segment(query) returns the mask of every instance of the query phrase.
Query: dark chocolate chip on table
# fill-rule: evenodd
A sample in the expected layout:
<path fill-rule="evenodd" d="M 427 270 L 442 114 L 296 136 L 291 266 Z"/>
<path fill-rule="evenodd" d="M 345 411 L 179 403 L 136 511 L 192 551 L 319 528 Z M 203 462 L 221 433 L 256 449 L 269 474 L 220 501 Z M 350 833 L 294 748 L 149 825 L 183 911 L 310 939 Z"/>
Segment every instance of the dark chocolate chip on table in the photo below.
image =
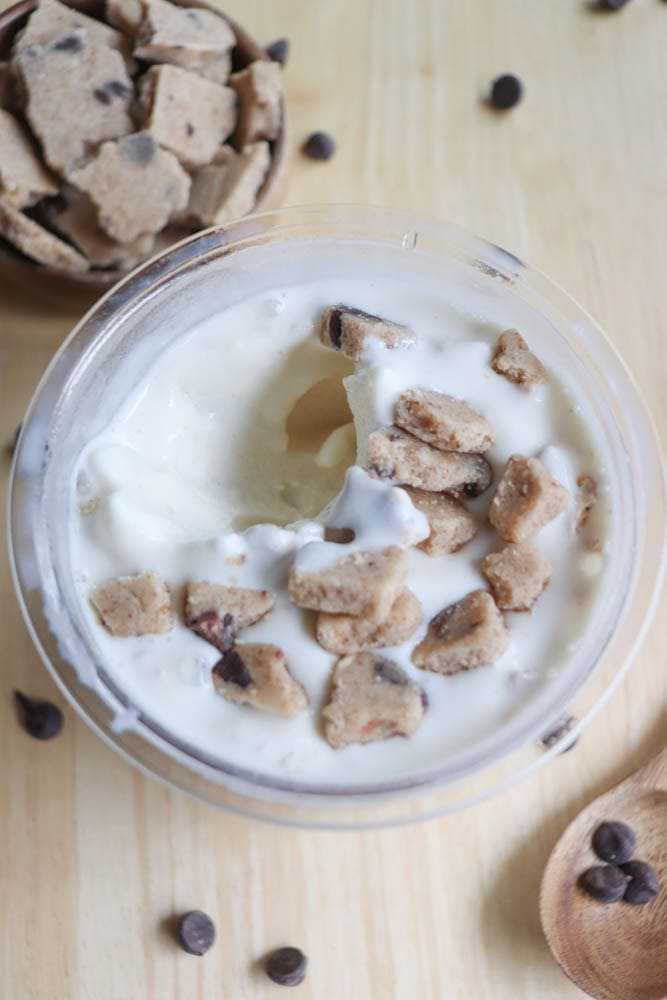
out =
<path fill-rule="evenodd" d="M 621 866 L 622 871 L 628 880 L 624 895 L 625 902 L 635 905 L 643 905 L 649 902 L 659 894 L 661 887 L 658 877 L 654 869 L 648 863 L 638 860 L 632 860 Z"/>
<path fill-rule="evenodd" d="M 592 837 L 592 848 L 600 859 L 610 864 L 621 865 L 630 860 L 636 848 L 636 836 L 634 832 L 628 825 L 621 822 L 605 822 L 598 826 Z"/>
<path fill-rule="evenodd" d="M 489 100 L 493 108 L 500 110 L 509 110 L 518 104 L 522 97 L 523 93 L 523 86 L 519 78 L 512 74 L 504 74 L 494 80 Z"/>
<path fill-rule="evenodd" d="M 265 963 L 265 970 L 268 977 L 278 985 L 289 986 L 297 986 L 303 982 L 305 978 L 307 965 L 307 958 L 300 949 L 293 947 L 282 947 L 271 952 L 267 957 Z"/>
<path fill-rule="evenodd" d="M 322 161 L 328 160 L 334 155 L 336 147 L 335 140 L 327 133 L 319 131 L 311 134 L 304 142 L 302 146 L 302 152 L 311 159 Z"/>
<path fill-rule="evenodd" d="M 607 903 L 619 902 L 624 896 L 628 883 L 628 878 L 620 868 L 610 865 L 592 866 L 579 877 L 579 885 L 588 895 L 600 902 Z"/>
<path fill-rule="evenodd" d="M 183 949 L 190 954 L 202 957 L 214 944 L 216 935 L 214 923 L 208 915 L 202 911 L 196 910 L 187 912 L 180 918 L 178 926 L 178 939 Z"/>
<path fill-rule="evenodd" d="M 15 691 L 14 696 L 20 710 L 24 727 L 30 736 L 39 740 L 48 740 L 58 735 L 63 727 L 63 715 L 61 710 L 51 702 L 31 699 L 21 692 Z"/>
<path fill-rule="evenodd" d="M 287 63 L 290 47 L 289 39 L 281 38 L 267 45 L 265 51 L 271 60 L 278 63 L 283 66 Z"/>

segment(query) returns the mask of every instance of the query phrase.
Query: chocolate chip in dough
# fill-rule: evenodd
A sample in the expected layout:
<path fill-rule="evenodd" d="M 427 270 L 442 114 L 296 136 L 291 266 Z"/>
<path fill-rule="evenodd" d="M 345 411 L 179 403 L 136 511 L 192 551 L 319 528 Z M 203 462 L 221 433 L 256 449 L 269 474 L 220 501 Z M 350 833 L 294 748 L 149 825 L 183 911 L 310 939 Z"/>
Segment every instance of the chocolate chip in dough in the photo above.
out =
<path fill-rule="evenodd" d="M 235 684 L 240 687 L 244 688 L 249 687 L 252 683 L 252 677 L 241 657 L 235 650 L 228 650 L 223 656 L 213 667 L 213 671 L 225 682 Z"/>
<path fill-rule="evenodd" d="M 492 107 L 498 110 L 509 110 L 518 104 L 522 97 L 523 91 L 523 86 L 519 78 L 512 74 L 504 74 L 493 81 L 490 97 L 490 103 Z"/>
<path fill-rule="evenodd" d="M 633 905 L 643 905 L 649 902 L 657 896 L 661 888 L 659 880 L 655 871 L 648 863 L 638 860 L 634 860 L 622 865 L 622 870 L 628 880 L 623 899 Z"/>
<path fill-rule="evenodd" d="M 68 35 L 52 43 L 50 47 L 53 51 L 71 52 L 73 53 L 80 52 L 84 47 L 84 41 L 77 35 Z"/>
<path fill-rule="evenodd" d="M 302 146 L 302 152 L 308 157 L 315 160 L 326 161 L 330 159 L 335 153 L 336 147 L 335 141 L 332 136 L 324 132 L 314 132 L 305 140 Z"/>
<path fill-rule="evenodd" d="M 14 691 L 14 697 L 21 711 L 24 728 L 31 737 L 40 740 L 48 740 L 58 735 L 63 727 L 63 715 L 61 710 L 51 702 L 46 701 L 34 700 L 19 691 Z"/>
<path fill-rule="evenodd" d="M 155 156 L 157 149 L 157 145 L 150 134 L 143 132 L 125 137 L 122 144 L 122 150 L 128 160 L 142 166 L 147 165 Z"/>
<path fill-rule="evenodd" d="M 623 898 L 628 882 L 628 878 L 621 869 L 614 866 L 605 865 L 591 867 L 580 876 L 579 885 L 588 895 L 600 902 L 607 903 L 619 902 Z"/>
<path fill-rule="evenodd" d="M 271 60 L 278 63 L 282 66 L 286 65 L 288 59 L 290 48 L 289 40 L 285 38 L 280 38 L 266 46 L 266 52 Z"/>
<path fill-rule="evenodd" d="M 183 950 L 192 955 L 203 956 L 214 944 L 216 935 L 214 923 L 208 915 L 202 911 L 197 910 L 187 912 L 180 918 L 178 926 L 178 938 Z"/>
<path fill-rule="evenodd" d="M 284 986 L 298 986 L 304 981 L 307 967 L 307 958 L 300 949 L 293 947 L 283 947 L 273 951 L 266 957 L 265 968 L 266 974 L 274 983 Z"/>
<path fill-rule="evenodd" d="M 593 850 L 600 859 L 610 864 L 621 865 L 629 861 L 633 855 L 636 845 L 636 835 L 630 827 L 621 822 L 605 822 L 598 826 L 593 835 L 592 840 Z"/>
<path fill-rule="evenodd" d="M 630 0 L 597 0 L 597 2 L 594 6 L 599 10 L 608 11 L 615 11 L 620 9 L 626 5 Z"/>

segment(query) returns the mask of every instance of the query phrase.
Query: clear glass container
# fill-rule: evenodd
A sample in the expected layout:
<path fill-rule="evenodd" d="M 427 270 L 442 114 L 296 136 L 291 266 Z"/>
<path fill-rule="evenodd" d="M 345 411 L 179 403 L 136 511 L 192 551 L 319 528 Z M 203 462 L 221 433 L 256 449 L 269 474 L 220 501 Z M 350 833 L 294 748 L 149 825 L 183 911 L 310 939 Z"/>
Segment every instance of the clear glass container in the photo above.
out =
<path fill-rule="evenodd" d="M 636 387 L 623 362 L 591 318 L 557 286 L 507 252 L 453 227 L 383 209 L 330 206 L 285 209 L 248 218 L 188 239 L 135 271 L 107 294 L 82 319 L 52 361 L 27 411 L 13 466 L 9 512 L 10 557 L 21 608 L 34 643 L 60 689 L 92 728 L 137 767 L 203 800 L 236 812 L 287 824 L 355 829 L 405 823 L 455 810 L 497 792 L 541 766 L 570 743 L 604 705 L 627 671 L 646 631 L 656 602 L 665 565 L 665 473 L 654 429 Z M 493 303 L 511 296 L 513 309 L 530 324 L 531 342 L 541 356 L 567 366 L 606 447 L 612 512 L 608 565 L 586 634 L 557 679 L 496 734 L 440 764 L 414 781 L 385 781 L 373 787 L 326 786 L 272 777 L 204 756 L 162 729 L 148 714 L 133 707 L 105 671 L 80 610 L 68 554 L 67 521 L 73 472 L 83 445 L 104 426 L 99 399 L 120 403 L 129 392 L 127 358 L 151 360 L 191 326 L 249 294 L 330 273 L 343 254 L 356 274 L 409 273 L 470 289 L 493 310 Z M 571 716 L 575 721 L 568 729 L 561 720 Z"/>

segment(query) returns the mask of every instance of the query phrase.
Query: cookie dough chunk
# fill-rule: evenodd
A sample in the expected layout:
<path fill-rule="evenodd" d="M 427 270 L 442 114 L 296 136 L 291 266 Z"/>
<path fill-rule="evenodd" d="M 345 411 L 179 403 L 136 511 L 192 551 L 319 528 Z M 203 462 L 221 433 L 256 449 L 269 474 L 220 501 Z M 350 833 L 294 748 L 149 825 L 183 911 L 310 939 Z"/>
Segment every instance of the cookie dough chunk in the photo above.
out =
<path fill-rule="evenodd" d="M 279 647 L 269 644 L 236 644 L 231 650 L 227 651 L 214 667 L 212 673 L 213 684 L 218 694 L 231 701 L 252 706 L 283 716 L 294 716 L 304 711 L 308 707 L 309 699 L 305 689 L 290 673 L 284 654 Z"/>
<path fill-rule="evenodd" d="M 234 33 L 223 16 L 208 10 L 179 7 L 164 0 L 144 0 L 142 20 L 136 33 L 135 56 L 146 60 L 176 65 L 206 77 L 218 83 L 226 83 L 231 67 L 231 51 L 236 41 Z"/>
<path fill-rule="evenodd" d="M 349 306 L 339 304 L 325 308 L 322 314 L 319 331 L 320 340 L 324 345 L 340 352 L 345 356 L 353 360 L 360 360 L 366 348 L 375 340 L 380 342 L 387 348 L 391 349 L 413 345 L 417 341 L 414 332 L 407 327 Z"/>
<path fill-rule="evenodd" d="M 251 64 L 243 70 L 232 75 L 229 80 L 229 85 L 237 92 L 239 100 L 239 116 L 233 139 L 235 147 L 240 150 L 249 144 L 262 140 L 274 140 L 279 133 L 282 115 L 282 103 L 283 95 L 281 67 L 278 63 L 266 60 L 259 60 Z"/>
<path fill-rule="evenodd" d="M 198 170 L 194 175 L 187 215 L 205 226 L 224 223 L 244 215 L 252 210 L 256 202 L 258 193 L 265 179 L 270 166 L 270 152 L 268 143 L 260 142 L 248 146 L 238 155 L 231 147 L 224 146 L 217 155 L 213 164 Z"/>
<path fill-rule="evenodd" d="M 569 500 L 569 492 L 554 479 L 542 463 L 537 459 L 514 455 L 509 460 L 490 505 L 489 520 L 504 541 L 519 543 L 530 540 L 547 524 L 564 510 Z"/>
<path fill-rule="evenodd" d="M 187 584 L 185 600 L 185 614 L 186 622 L 190 627 L 204 613 L 213 612 L 221 618 L 230 617 L 232 626 L 235 632 L 257 623 L 274 608 L 274 597 L 268 590 L 250 589 L 203 582 L 196 582 Z"/>
<path fill-rule="evenodd" d="M 155 239 L 150 235 L 143 235 L 128 243 L 119 243 L 107 235 L 100 227 L 97 220 L 97 212 L 88 197 L 70 188 L 64 195 L 64 205 L 58 204 L 46 211 L 51 225 L 74 242 L 94 267 L 130 269 L 149 256 L 153 249 Z"/>
<path fill-rule="evenodd" d="M 146 116 L 144 127 L 160 145 L 172 151 L 186 167 L 194 168 L 211 162 L 221 145 L 233 130 L 236 118 L 236 96 L 233 90 L 222 86 L 177 66 L 163 65 L 152 67 L 142 79 L 140 87 L 140 101 Z"/>
<path fill-rule="evenodd" d="M 475 536 L 478 526 L 476 519 L 459 500 L 444 493 L 434 493 L 409 487 L 403 487 L 410 498 L 414 506 L 426 516 L 431 530 L 429 537 L 418 545 L 421 550 L 434 557 L 452 553 L 457 551 Z"/>
<path fill-rule="evenodd" d="M 385 621 L 379 622 L 365 614 L 357 615 L 338 615 L 321 612 L 318 616 L 316 626 L 316 637 L 319 644 L 328 651 L 340 654 L 352 653 L 398 645 L 410 638 L 420 623 L 422 616 L 422 608 L 420 602 L 412 592 L 406 588 L 399 595 L 394 602 Z"/>
<path fill-rule="evenodd" d="M 106 24 L 56 0 L 41 0 L 30 17 L 25 29 L 16 38 L 13 51 L 16 55 L 31 46 L 42 46 L 54 50 L 76 52 L 83 40 L 92 47 L 115 50 L 120 53 L 129 72 L 134 72 L 136 65 L 131 55 L 130 43 L 123 34 Z"/>
<path fill-rule="evenodd" d="M 509 645 L 509 635 L 502 616 L 492 597 L 486 591 L 477 590 L 442 611 L 431 620 L 426 638 L 413 650 L 412 661 L 418 668 L 446 675 L 450 675 L 482 666 L 493 664 L 503 655 Z"/>
<path fill-rule="evenodd" d="M 551 565 L 533 545 L 526 543 L 508 545 L 500 551 L 486 556 L 481 569 L 489 583 L 495 602 L 501 610 L 514 611 L 529 611 L 548 584 L 551 577 Z"/>
<path fill-rule="evenodd" d="M 506 377 L 511 381 L 529 388 L 546 381 L 547 375 L 545 368 L 536 356 L 531 352 L 522 336 L 515 330 L 507 330 L 499 336 L 491 363 L 492 367 L 497 373 Z"/>
<path fill-rule="evenodd" d="M 139 28 L 144 16 L 141 0 L 107 0 L 105 7 L 107 21 L 114 27 L 118 29 L 124 34 L 133 36 Z"/>
<path fill-rule="evenodd" d="M 27 99 L 26 115 L 33 130 L 41 142 L 46 161 L 54 169 L 66 176 L 102 141 L 127 134 L 135 128 L 128 112 L 134 91 L 121 57 L 116 50 L 90 45 L 86 32 L 80 31 L 44 47 L 36 45 L 21 49 L 16 58 L 16 65 Z"/>
<path fill-rule="evenodd" d="M 494 431 L 488 420 L 466 402 L 433 390 L 423 389 L 412 389 L 402 393 L 395 406 L 393 417 L 395 425 L 442 451 L 477 453 L 486 451 L 494 443 Z"/>
<path fill-rule="evenodd" d="M 114 141 L 103 143 L 95 159 L 71 176 L 72 182 L 80 189 L 87 192 L 98 209 L 100 225 L 111 237 L 120 242 L 127 243 L 146 233 L 156 233 L 164 227 L 171 216 L 185 209 L 190 189 L 190 179 L 173 154 L 159 148 L 153 137 L 144 131 Z"/>
<path fill-rule="evenodd" d="M 44 167 L 37 155 L 28 135 L 16 118 L 8 112 L 0 109 L 0 198 L 20 208 L 30 206 L 42 198 L 57 193 L 58 188 L 53 178 Z"/>
<path fill-rule="evenodd" d="M 492 479 L 491 467 L 486 459 L 480 455 L 440 451 L 398 428 L 388 427 L 372 432 L 368 439 L 369 472 L 381 479 L 389 479 L 430 492 L 452 492 L 472 497 L 480 495 L 489 487 Z"/>
<path fill-rule="evenodd" d="M 103 624 L 112 635 L 123 637 L 165 633 L 173 627 L 174 621 L 172 613 L 170 592 L 164 580 L 153 571 L 149 571 L 136 575 L 117 578 L 97 587 L 92 593 L 90 599 Z"/>
<path fill-rule="evenodd" d="M 410 680 L 407 674 L 393 662 L 372 653 L 363 653 L 342 657 L 334 668 L 330 699 L 322 714 L 325 739 L 336 750 L 354 743 L 367 743 L 386 739 L 399 735 L 405 737 L 412 736 L 422 721 L 427 702 L 426 697 L 420 686 Z"/>
<path fill-rule="evenodd" d="M 89 267 L 88 261 L 71 246 L 54 235 L 10 204 L 0 199 L 0 235 L 15 247 L 36 262 L 69 272 L 86 272 Z"/>
<path fill-rule="evenodd" d="M 308 570 L 293 566 L 289 576 L 289 595 L 293 603 L 305 608 L 337 614 L 364 615 L 377 621 L 385 620 L 403 587 L 407 570 L 407 552 L 403 549 L 393 546 L 378 552 L 354 551 L 329 568 L 321 570 Z"/>

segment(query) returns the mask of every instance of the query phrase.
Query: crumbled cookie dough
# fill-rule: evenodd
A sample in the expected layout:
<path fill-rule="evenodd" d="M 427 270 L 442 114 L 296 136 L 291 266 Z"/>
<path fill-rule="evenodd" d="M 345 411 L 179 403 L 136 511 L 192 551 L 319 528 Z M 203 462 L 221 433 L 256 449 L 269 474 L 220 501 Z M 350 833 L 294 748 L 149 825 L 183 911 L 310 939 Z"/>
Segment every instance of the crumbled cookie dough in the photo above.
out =
<path fill-rule="evenodd" d="M 577 481 L 578 490 L 575 498 L 576 514 L 576 529 L 577 533 L 581 533 L 587 526 L 589 521 L 591 512 L 597 501 L 598 497 L 598 488 L 596 480 L 590 476 L 580 476 Z"/>
<path fill-rule="evenodd" d="M 369 472 L 381 479 L 391 479 L 397 483 L 412 486 L 431 492 L 452 492 L 473 497 L 482 494 L 491 484 L 492 472 L 488 461 L 481 455 L 441 451 L 421 441 L 399 428 L 385 427 L 370 433 L 368 441 Z"/>
<path fill-rule="evenodd" d="M 100 225 L 113 238 L 120 242 L 128 242 L 145 233 L 156 233 L 165 226 L 170 217 L 184 210 L 189 195 L 190 179 L 173 154 L 159 148 L 152 136 L 144 131 L 120 139 L 102 144 L 95 158 L 82 169 L 72 174 L 72 182 L 79 188 L 87 192 L 98 208 Z"/>
<path fill-rule="evenodd" d="M 165 633 L 173 627 L 174 621 L 171 606 L 171 596 L 165 581 L 152 570 L 136 575 L 117 578 L 95 588 L 91 594 L 90 601 L 104 625 L 112 635 L 123 637 Z"/>
<path fill-rule="evenodd" d="M 71 246 L 63 241 L 10 204 L 0 199 L 0 234 L 19 250 L 36 262 L 64 271 L 83 273 L 89 269 L 88 261 Z"/>
<path fill-rule="evenodd" d="M 569 502 L 569 492 L 554 479 L 542 463 L 537 459 L 514 455 L 509 460 L 490 505 L 489 520 L 503 540 L 518 543 L 530 540 L 547 524 L 561 513 Z"/>
<path fill-rule="evenodd" d="M 327 741 L 334 749 L 340 749 L 354 743 L 363 744 L 398 736 L 411 737 L 422 722 L 427 702 L 423 691 L 396 663 L 372 653 L 364 652 L 340 658 L 334 669 L 330 698 L 322 713 L 324 734 Z"/>
<path fill-rule="evenodd" d="M 326 307 L 322 314 L 319 329 L 319 336 L 321 343 L 341 353 L 352 360 L 360 360 L 368 346 L 374 342 L 380 342 L 387 348 L 392 349 L 409 346 L 417 342 L 413 331 L 407 327 L 343 304 Z"/>
<path fill-rule="evenodd" d="M 196 8 L 182 8 L 163 0 L 143 0 L 143 16 L 136 33 L 135 56 L 145 60 L 173 64 L 206 77 L 218 83 L 226 83 L 231 67 L 231 50 L 236 42 L 234 33 L 223 17 L 212 11 Z"/>
<path fill-rule="evenodd" d="M 547 375 L 545 368 L 536 356 L 531 352 L 522 336 L 515 330 L 507 330 L 501 334 L 497 342 L 491 364 L 493 369 L 499 374 L 504 376 L 511 381 L 529 388 L 546 381 Z"/>
<path fill-rule="evenodd" d="M 442 451 L 453 452 L 480 453 L 488 450 L 494 442 L 494 430 L 488 420 L 466 402 L 433 390 L 415 388 L 402 393 L 394 408 L 393 416 L 394 424 L 419 439 Z"/>
<path fill-rule="evenodd" d="M 496 603 L 501 610 L 512 611 L 529 611 L 533 606 L 550 581 L 552 569 L 550 563 L 534 546 L 528 543 L 508 545 L 500 551 L 487 555 L 482 565 L 482 572 L 488 581 Z"/>
<path fill-rule="evenodd" d="M 422 610 L 420 602 L 410 590 L 405 587 L 394 602 L 386 619 L 380 622 L 367 614 L 353 615 L 319 612 L 316 624 L 316 637 L 319 644 L 328 651 L 340 654 L 352 653 L 398 645 L 408 640 L 421 622 Z"/>
<path fill-rule="evenodd" d="M 70 187 L 64 192 L 62 204 L 58 203 L 47 210 L 47 214 L 50 225 L 72 240 L 91 264 L 98 267 L 130 269 L 151 254 L 154 243 L 154 236 L 145 234 L 128 243 L 120 243 L 108 236 L 100 227 L 97 220 L 97 211 L 87 196 Z"/>
<path fill-rule="evenodd" d="M 232 89 L 220 85 L 179 67 L 171 65 L 154 66 L 142 77 L 139 89 L 141 106 L 145 114 L 144 129 L 163 147 L 175 154 L 184 166 L 194 168 L 210 163 L 235 126 L 236 118 L 236 95 Z"/>
<path fill-rule="evenodd" d="M 81 11 L 55 0 L 40 0 L 37 6 L 31 14 L 26 26 L 16 37 L 12 51 L 16 55 L 33 46 L 43 47 L 51 51 L 69 52 L 74 55 L 81 50 L 82 41 L 88 47 L 116 51 L 121 55 L 128 72 L 135 72 L 136 64 L 131 54 L 130 43 L 122 33 L 94 18 L 88 16 Z M 61 108 L 67 108 L 67 102 L 63 99 Z"/>
<path fill-rule="evenodd" d="M 193 582 L 186 585 L 185 600 L 185 622 L 190 626 L 204 613 L 213 612 L 221 618 L 230 617 L 233 630 L 237 632 L 258 622 L 274 608 L 274 596 L 267 590 L 250 589 L 205 582 Z"/>
<path fill-rule="evenodd" d="M 271 161 L 268 143 L 258 142 L 247 147 L 238 155 L 230 146 L 223 146 L 216 156 L 214 163 L 195 172 L 186 215 L 204 226 L 224 223 L 247 214 L 255 205 L 258 193 L 267 175 Z"/>
<path fill-rule="evenodd" d="M 269 644 L 239 644 L 225 653 L 214 667 L 212 673 L 213 684 L 218 694 L 231 701 L 242 704 L 247 704 L 283 716 L 291 717 L 305 711 L 309 704 L 309 699 L 304 687 L 290 674 L 284 654 L 279 647 Z"/>
<path fill-rule="evenodd" d="M 418 668 L 449 675 L 495 663 L 509 647 L 509 636 L 503 617 L 490 594 L 478 589 L 442 611 L 431 620 L 426 638 L 413 650 L 412 661 Z"/>
<path fill-rule="evenodd" d="M 133 36 L 138 29 L 144 16 L 143 7 L 141 0 L 106 0 L 105 10 L 107 22 L 111 25 L 127 35 Z"/>
<path fill-rule="evenodd" d="M 7 111 L 0 108 L 0 198 L 18 208 L 22 208 L 33 205 L 43 197 L 56 194 L 58 190 L 55 180 L 42 164 L 37 155 L 30 137 L 16 118 Z"/>
<path fill-rule="evenodd" d="M 233 137 L 233 144 L 239 150 L 259 140 L 274 140 L 277 136 L 281 126 L 283 92 L 281 67 L 277 63 L 266 60 L 260 60 L 252 63 L 244 69 L 232 75 L 229 79 L 229 85 L 237 92 L 239 100 L 238 122 Z"/>
<path fill-rule="evenodd" d="M 305 570 L 293 565 L 289 577 L 289 595 L 293 603 L 306 608 L 338 614 L 365 615 L 378 621 L 385 620 L 403 587 L 407 569 L 407 552 L 403 549 L 393 546 L 378 552 L 353 551 L 329 568 L 321 570 Z"/>
<path fill-rule="evenodd" d="M 452 553 L 457 551 L 475 536 L 479 527 L 476 519 L 458 499 L 445 493 L 429 492 L 411 487 L 402 487 L 409 496 L 414 506 L 426 516 L 430 529 L 430 535 L 418 545 L 421 550 L 434 557 Z"/>

